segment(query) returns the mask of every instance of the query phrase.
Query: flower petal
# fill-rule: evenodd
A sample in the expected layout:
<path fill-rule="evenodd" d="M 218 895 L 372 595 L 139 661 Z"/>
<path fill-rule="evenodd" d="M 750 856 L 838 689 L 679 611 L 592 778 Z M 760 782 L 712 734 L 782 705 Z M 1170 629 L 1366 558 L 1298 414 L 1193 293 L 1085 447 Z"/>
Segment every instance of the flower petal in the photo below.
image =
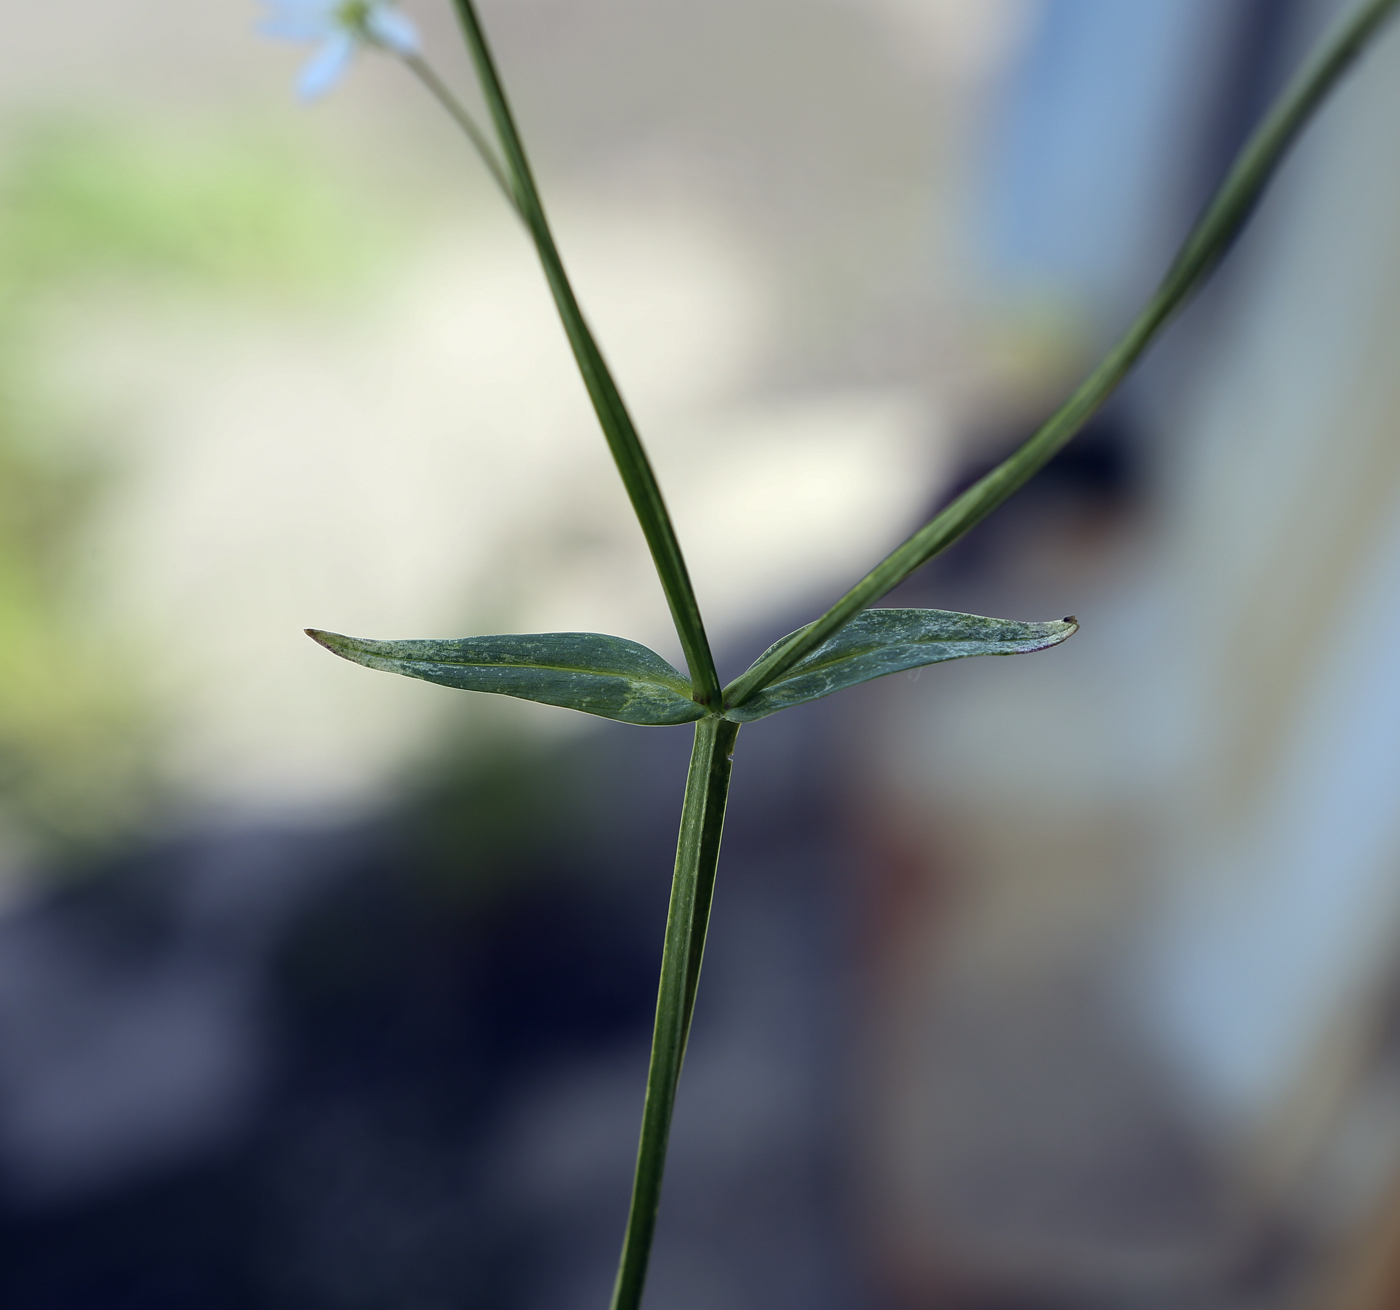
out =
<path fill-rule="evenodd" d="M 334 16 L 334 0 L 265 0 L 271 12 L 258 25 L 259 33 L 276 38 L 293 41 L 314 41 L 323 39 L 333 34 L 337 27 Z"/>
<path fill-rule="evenodd" d="M 386 4 L 375 4 L 366 16 L 365 27 L 367 34 L 375 43 L 399 54 L 415 54 L 421 49 L 416 26 L 403 14 Z"/>
<path fill-rule="evenodd" d="M 350 64 L 356 47 L 356 40 L 347 32 L 340 31 L 333 34 L 321 47 L 302 69 L 297 82 L 298 95 L 305 101 L 313 100 L 324 94 L 344 73 Z"/>

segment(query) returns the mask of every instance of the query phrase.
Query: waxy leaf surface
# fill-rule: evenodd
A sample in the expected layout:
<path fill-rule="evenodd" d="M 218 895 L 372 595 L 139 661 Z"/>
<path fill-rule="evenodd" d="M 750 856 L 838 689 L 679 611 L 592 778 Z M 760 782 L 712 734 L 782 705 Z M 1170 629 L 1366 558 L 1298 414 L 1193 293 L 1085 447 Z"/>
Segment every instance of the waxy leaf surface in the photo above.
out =
<path fill-rule="evenodd" d="M 1048 622 L 1022 622 L 940 610 L 891 608 L 865 610 L 772 683 L 724 714 L 732 721 L 747 722 L 872 679 L 942 661 L 986 655 L 1008 655 L 1038 651 L 1060 643 L 1078 630 L 1074 618 Z"/>
<path fill-rule="evenodd" d="M 358 639 L 316 630 L 306 630 L 313 639 L 342 658 L 370 667 L 461 689 L 506 695 L 568 708 L 628 723 L 647 726 L 681 724 L 702 718 L 705 710 L 692 700 L 689 679 L 650 649 L 626 639 L 591 633 L 558 633 L 480 636 L 461 639 L 385 641 Z"/>

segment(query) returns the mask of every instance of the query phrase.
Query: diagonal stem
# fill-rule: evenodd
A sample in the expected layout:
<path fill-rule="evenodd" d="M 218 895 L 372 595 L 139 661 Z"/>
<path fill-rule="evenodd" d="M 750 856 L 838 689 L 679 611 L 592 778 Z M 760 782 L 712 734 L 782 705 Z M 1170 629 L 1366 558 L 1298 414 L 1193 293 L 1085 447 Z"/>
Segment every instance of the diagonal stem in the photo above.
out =
<path fill-rule="evenodd" d="M 685 561 L 658 484 L 628 410 L 583 315 L 558 253 L 506 95 L 472 0 L 454 1 L 501 145 L 519 210 L 532 236 L 576 362 L 650 550 L 669 605 L 694 686 L 694 699 L 703 706 L 718 707 L 720 700 L 718 676 Z"/>
<path fill-rule="evenodd" d="M 725 705 L 735 707 L 772 682 L 866 608 L 979 523 L 1015 493 L 1070 440 L 1109 397 L 1142 354 L 1210 276 L 1247 221 L 1278 166 L 1320 105 L 1398 6 L 1400 0 L 1367 0 L 1323 42 L 1300 70 L 1245 145 L 1220 188 L 1187 237 L 1165 277 L 1143 311 L 1069 399 L 1023 445 L 890 554 L 813 623 L 756 664 L 725 690 Z"/>
<path fill-rule="evenodd" d="M 686 1049 L 711 905 L 732 763 L 731 756 L 739 725 L 709 716 L 697 722 L 684 800 L 663 954 L 653 1040 L 632 1197 L 623 1247 L 611 1305 L 612 1310 L 636 1310 L 640 1305 L 654 1233 L 675 1096 Z"/>

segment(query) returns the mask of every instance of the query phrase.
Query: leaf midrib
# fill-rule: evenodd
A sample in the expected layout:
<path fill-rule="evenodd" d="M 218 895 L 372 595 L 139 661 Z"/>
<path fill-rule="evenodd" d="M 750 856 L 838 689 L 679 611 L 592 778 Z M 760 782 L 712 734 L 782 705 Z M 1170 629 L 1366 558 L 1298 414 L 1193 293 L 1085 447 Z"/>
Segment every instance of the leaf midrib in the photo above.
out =
<path fill-rule="evenodd" d="M 967 642 L 992 644 L 988 639 L 972 637 L 960 638 L 931 637 L 926 639 L 914 638 L 892 642 L 877 642 L 868 647 L 834 655 L 817 663 L 806 663 L 810 656 L 792 667 L 786 674 L 769 684 L 769 689 L 780 686 L 799 677 L 826 670 L 838 664 L 883 650 L 911 646 L 925 646 L 939 644 L 957 644 Z"/>
<path fill-rule="evenodd" d="M 601 677 L 610 677 L 662 687 L 682 694 L 687 699 L 693 699 L 693 690 L 690 686 L 631 673 L 543 663 L 493 663 L 474 661 L 383 656 L 375 656 L 389 661 L 410 665 L 442 665 L 450 667 L 537 670 L 567 673 L 578 673 Z"/>

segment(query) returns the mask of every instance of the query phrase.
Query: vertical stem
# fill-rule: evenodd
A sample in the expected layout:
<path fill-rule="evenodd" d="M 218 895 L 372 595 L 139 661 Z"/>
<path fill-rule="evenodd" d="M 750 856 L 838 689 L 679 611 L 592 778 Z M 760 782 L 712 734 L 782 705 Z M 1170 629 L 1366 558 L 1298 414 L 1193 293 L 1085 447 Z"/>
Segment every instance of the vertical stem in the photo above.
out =
<path fill-rule="evenodd" d="M 634 1182 L 626 1232 L 612 1302 L 612 1310 L 636 1310 L 640 1305 L 655 1228 L 675 1097 L 690 1028 L 708 924 L 732 764 L 731 756 L 739 725 L 717 718 L 706 718 L 697 722 L 685 793 L 664 946 L 652 1048 Z"/>
<path fill-rule="evenodd" d="M 533 239 L 558 312 L 582 378 L 651 553 L 684 652 L 694 690 L 694 699 L 703 706 L 718 709 L 721 701 L 720 684 L 688 570 L 656 478 L 626 406 L 580 308 L 556 246 L 506 94 L 472 0 L 454 0 L 458 15 L 501 146 L 516 206 Z"/>

